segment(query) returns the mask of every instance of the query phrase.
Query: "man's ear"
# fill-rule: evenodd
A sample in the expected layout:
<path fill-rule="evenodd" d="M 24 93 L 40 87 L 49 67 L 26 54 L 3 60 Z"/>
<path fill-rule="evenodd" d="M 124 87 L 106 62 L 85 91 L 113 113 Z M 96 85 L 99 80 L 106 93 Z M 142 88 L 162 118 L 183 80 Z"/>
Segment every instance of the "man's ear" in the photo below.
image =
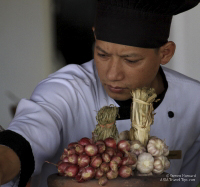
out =
<path fill-rule="evenodd" d="M 173 56 L 175 52 L 176 46 L 176 44 L 174 42 L 170 41 L 165 44 L 166 45 L 161 46 L 159 51 L 161 58 L 161 64 L 164 65 L 168 63 Z"/>
<path fill-rule="evenodd" d="M 92 27 L 92 28 L 94 35 L 95 40 L 96 40 L 95 29 L 95 27 Z"/>

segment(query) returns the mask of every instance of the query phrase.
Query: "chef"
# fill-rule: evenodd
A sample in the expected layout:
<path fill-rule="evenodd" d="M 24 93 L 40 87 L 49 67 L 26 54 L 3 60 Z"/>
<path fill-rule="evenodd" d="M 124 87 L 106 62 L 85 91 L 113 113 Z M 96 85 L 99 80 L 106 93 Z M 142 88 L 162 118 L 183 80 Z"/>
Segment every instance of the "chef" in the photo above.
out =
<path fill-rule="evenodd" d="M 94 59 L 81 65 L 70 64 L 54 73 L 38 84 L 30 98 L 21 100 L 17 108 L 16 113 L 7 130 L 0 133 L 0 180 L 3 187 L 14 186 L 24 187 L 30 178 L 32 187 L 47 187 L 47 177 L 51 174 L 57 172 L 57 168 L 44 162 L 48 161 L 57 163 L 65 147 L 70 143 L 78 140 L 83 137 L 91 137 L 96 125 L 96 111 L 103 107 L 112 104 L 119 107 L 120 118 L 117 119 L 116 124 L 119 132 L 130 129 L 130 109 L 131 99 L 130 90 L 146 86 L 154 88 L 160 101 L 154 104 L 155 114 L 154 123 L 151 127 L 151 135 L 164 139 L 170 150 L 180 150 L 183 156 L 179 159 L 171 160 L 171 167 L 167 171 L 173 177 L 180 176 L 184 179 L 193 175 L 194 181 L 174 181 L 172 186 L 189 187 L 196 187 L 200 180 L 200 97 L 200 83 L 179 73 L 164 67 L 174 55 L 176 44 L 168 40 L 171 22 L 173 16 L 193 8 L 198 4 L 200 0 L 165 0 L 161 1 L 153 0 L 98 0 L 95 22 L 93 30 L 96 41 L 94 48 Z"/>

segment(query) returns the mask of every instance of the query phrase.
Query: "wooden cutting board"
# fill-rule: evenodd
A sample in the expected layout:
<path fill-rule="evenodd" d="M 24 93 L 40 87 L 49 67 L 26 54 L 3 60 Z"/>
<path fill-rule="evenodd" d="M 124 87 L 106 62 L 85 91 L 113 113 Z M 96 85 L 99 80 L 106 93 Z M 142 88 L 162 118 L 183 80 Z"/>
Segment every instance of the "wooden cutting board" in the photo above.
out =
<path fill-rule="evenodd" d="M 144 176 L 138 176 L 130 177 L 125 179 L 120 177 L 117 178 L 112 180 L 108 180 L 108 183 L 106 183 L 105 187 L 170 187 L 171 185 L 171 183 L 167 173 L 163 173 L 162 175 Z M 73 178 L 66 177 L 60 176 L 56 173 L 51 175 L 50 175 L 47 180 L 48 184 L 48 187 L 100 187 L 99 183 L 98 185 L 98 180 L 94 179 L 81 183 L 76 182 Z"/>

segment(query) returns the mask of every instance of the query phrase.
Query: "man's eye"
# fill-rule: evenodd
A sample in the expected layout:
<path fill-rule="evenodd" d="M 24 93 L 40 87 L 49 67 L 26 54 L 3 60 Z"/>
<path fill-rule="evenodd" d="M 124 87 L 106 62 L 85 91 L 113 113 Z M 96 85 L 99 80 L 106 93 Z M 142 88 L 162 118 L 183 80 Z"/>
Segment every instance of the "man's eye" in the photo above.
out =
<path fill-rule="evenodd" d="M 104 58 L 105 57 L 107 57 L 107 55 L 98 53 L 98 57 L 99 56 Z"/>
<path fill-rule="evenodd" d="M 136 63 L 140 60 L 131 60 L 125 59 L 125 61 L 127 61 L 129 63 Z"/>

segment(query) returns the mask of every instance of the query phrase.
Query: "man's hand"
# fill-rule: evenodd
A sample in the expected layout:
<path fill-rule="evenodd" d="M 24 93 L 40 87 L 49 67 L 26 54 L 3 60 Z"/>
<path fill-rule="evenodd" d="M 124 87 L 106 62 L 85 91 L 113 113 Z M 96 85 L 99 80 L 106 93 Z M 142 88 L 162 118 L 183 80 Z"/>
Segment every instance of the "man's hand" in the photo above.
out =
<path fill-rule="evenodd" d="M 10 181 L 15 177 L 16 177 L 19 172 L 20 172 L 20 161 L 17 155 L 13 150 L 8 147 L 1 145 L 0 146 L 0 184 L 4 184 Z"/>

